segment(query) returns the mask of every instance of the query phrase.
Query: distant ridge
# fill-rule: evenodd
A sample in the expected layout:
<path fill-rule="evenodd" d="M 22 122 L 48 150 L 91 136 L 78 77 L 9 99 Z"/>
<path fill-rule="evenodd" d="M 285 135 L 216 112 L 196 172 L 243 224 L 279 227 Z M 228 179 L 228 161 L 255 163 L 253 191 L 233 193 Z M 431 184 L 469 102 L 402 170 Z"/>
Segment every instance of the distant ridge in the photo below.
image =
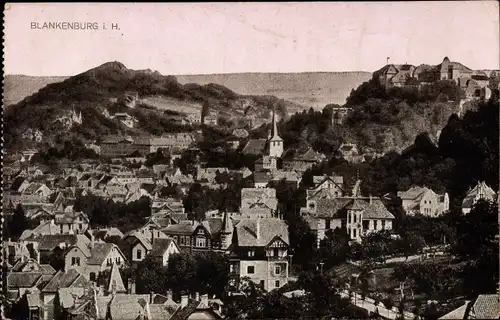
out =
<path fill-rule="evenodd" d="M 274 95 L 280 98 L 308 107 L 321 108 L 330 103 L 344 104 L 346 98 L 352 90 L 371 78 L 371 73 L 362 71 L 343 71 L 341 72 L 274 72 L 270 73 L 252 72 L 235 73 L 207 74 L 175 75 L 179 82 L 183 84 L 190 83 L 196 83 L 202 85 L 212 83 L 222 85 L 240 94 L 255 95 Z M 18 102 L 49 84 L 62 81 L 70 77 L 68 76 L 44 77 L 40 76 L 17 75 L 5 75 L 4 105 L 10 105 Z M 108 62 L 96 68 L 110 68 L 119 70 L 127 67 L 119 62 Z M 146 73 L 159 74 L 157 71 L 147 70 L 140 70 Z"/>
<path fill-rule="evenodd" d="M 274 95 L 280 98 L 308 107 L 321 108 L 330 103 L 344 104 L 345 100 L 352 90 L 356 88 L 362 83 L 370 79 L 372 74 L 368 72 L 356 71 L 354 72 L 310 72 L 288 73 L 255 73 L 251 72 L 239 73 L 211 74 L 187 75 L 176 75 L 177 78 L 180 83 L 196 83 L 200 84 L 217 83 L 242 94 L 259 95 Z"/>

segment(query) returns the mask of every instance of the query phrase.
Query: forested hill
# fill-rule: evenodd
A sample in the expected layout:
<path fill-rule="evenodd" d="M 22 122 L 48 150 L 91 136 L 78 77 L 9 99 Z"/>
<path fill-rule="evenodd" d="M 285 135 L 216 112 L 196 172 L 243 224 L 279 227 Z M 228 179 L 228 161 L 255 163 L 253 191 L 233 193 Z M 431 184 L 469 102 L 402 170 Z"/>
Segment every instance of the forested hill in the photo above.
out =
<path fill-rule="evenodd" d="M 321 111 L 308 110 L 295 115 L 283 126 L 282 133 L 286 146 L 292 146 L 306 143 L 327 154 L 332 154 L 343 143 L 356 143 L 362 152 L 368 147 L 382 153 L 394 151 L 400 152 L 412 144 L 418 134 L 427 132 L 433 140 L 437 141 L 438 133 L 446 124 L 450 116 L 458 111 L 461 92 L 460 88 L 452 82 L 446 81 L 441 81 L 425 86 L 420 90 L 413 88 L 394 88 L 387 90 L 381 85 L 377 79 L 373 78 L 351 92 L 344 106 L 353 110 L 342 125 L 331 125 L 331 107 L 341 107 L 337 105 L 328 105 Z"/>
<path fill-rule="evenodd" d="M 357 174 L 363 180 L 362 187 L 363 194 L 381 196 L 388 194 L 395 196 L 397 191 L 406 190 L 414 185 L 427 186 L 439 193 L 449 192 L 453 207 L 459 206 L 468 189 L 474 186 L 479 181 L 484 181 L 496 191 L 499 186 L 499 121 L 498 92 L 488 101 L 476 101 L 476 110 L 467 112 L 461 119 L 456 115 L 451 116 L 444 127 L 437 144 L 425 133 L 419 134 L 411 145 L 403 153 L 391 152 L 382 157 L 371 162 L 356 165 L 345 161 L 332 158 L 306 173 L 302 179 L 305 184 L 312 181 L 312 175 L 337 173 L 343 175 L 347 181 L 355 181 Z"/>
<path fill-rule="evenodd" d="M 49 84 L 16 104 L 6 107 L 4 111 L 4 140 L 7 148 L 33 147 L 22 136 L 28 129 L 40 131 L 43 135 L 43 143 L 57 144 L 63 130 L 67 133 L 65 137 L 82 141 L 93 140 L 104 134 L 119 133 L 139 135 L 148 133 L 159 134 L 177 129 L 165 115 L 165 111 L 176 114 L 200 112 L 205 103 L 212 110 L 218 111 L 221 117 L 231 118 L 252 115 L 258 118 L 268 119 L 271 108 L 276 105 L 279 112 L 284 116 L 288 107 L 296 107 L 293 103 L 271 96 L 246 96 L 238 94 L 221 85 L 213 84 L 200 85 L 196 84 L 180 84 L 174 76 L 164 76 L 156 71 L 146 70 L 129 70 L 121 62 L 109 62 L 57 83 Z M 130 129 L 105 116 L 106 111 L 114 111 L 128 112 L 139 120 L 138 128 Z M 70 117 L 73 110 L 77 113 L 82 113 L 83 122 L 79 125 L 73 125 L 68 131 L 56 120 L 66 117 Z M 137 97 L 137 109 L 123 108 L 123 102 L 131 95 Z"/>

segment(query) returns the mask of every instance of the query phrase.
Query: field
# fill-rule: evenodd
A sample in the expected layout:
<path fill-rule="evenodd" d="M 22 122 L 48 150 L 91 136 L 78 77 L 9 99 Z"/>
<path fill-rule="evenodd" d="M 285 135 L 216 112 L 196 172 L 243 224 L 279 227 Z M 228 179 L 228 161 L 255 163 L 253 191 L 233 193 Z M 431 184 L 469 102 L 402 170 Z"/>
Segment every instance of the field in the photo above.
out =
<path fill-rule="evenodd" d="M 196 102 L 181 101 L 171 98 L 155 96 L 151 96 L 144 98 L 140 99 L 140 102 L 157 108 L 160 110 L 170 110 L 178 112 L 187 114 L 194 113 L 200 113 L 202 108 L 201 104 L 195 103 Z"/>

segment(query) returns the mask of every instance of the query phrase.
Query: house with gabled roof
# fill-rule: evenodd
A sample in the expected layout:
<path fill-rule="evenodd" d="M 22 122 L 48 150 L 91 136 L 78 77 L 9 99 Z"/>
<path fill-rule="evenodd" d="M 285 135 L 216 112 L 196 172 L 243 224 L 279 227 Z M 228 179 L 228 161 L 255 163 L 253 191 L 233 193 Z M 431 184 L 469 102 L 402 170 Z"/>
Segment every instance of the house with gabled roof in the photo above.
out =
<path fill-rule="evenodd" d="M 288 149 L 283 158 L 283 169 L 287 171 L 296 171 L 302 173 L 311 168 L 325 159 L 326 157 L 325 155 L 319 152 L 315 151 L 312 147 L 296 150 L 294 149 Z"/>
<path fill-rule="evenodd" d="M 75 211 L 73 206 L 68 206 L 64 212 L 55 215 L 55 224 L 59 226 L 62 234 L 72 233 L 75 234 L 83 234 L 88 228 L 90 222 L 88 216 L 84 213 L 80 211 Z"/>
<path fill-rule="evenodd" d="M 70 269 L 66 271 L 59 270 L 53 277 L 43 288 L 41 291 L 41 296 L 43 300 L 44 312 L 44 319 L 54 319 L 54 311 L 55 299 L 58 291 L 62 288 L 87 288 L 91 287 L 91 283 L 82 275 L 75 269 Z"/>
<path fill-rule="evenodd" d="M 113 264 L 117 264 L 120 268 L 127 265 L 127 261 L 125 256 L 117 245 L 113 243 L 109 243 L 98 241 L 91 239 L 89 243 L 83 242 L 78 242 L 68 248 L 64 253 L 65 269 L 66 270 L 73 268 L 77 270 L 90 281 L 95 281 L 101 272 L 106 270 L 110 270 Z"/>
<path fill-rule="evenodd" d="M 351 240 L 361 242 L 361 237 L 369 232 L 392 229 L 392 223 L 395 218 L 387 209 L 380 198 L 368 197 L 352 196 L 350 197 L 341 197 L 328 199 L 324 198 L 310 203 L 310 206 L 301 212 L 313 231 L 317 233 L 317 242 L 319 248 L 319 242 L 324 238 L 327 231 L 339 228 L 346 230 Z"/>
<path fill-rule="evenodd" d="M 230 286 L 237 291 L 239 279 L 243 277 L 248 277 L 263 289 L 268 291 L 279 288 L 288 283 L 289 269 L 289 257 L 288 253 L 289 243 L 289 239 L 288 226 L 285 221 L 275 218 L 254 219 L 242 219 L 235 224 L 232 244 L 229 248 L 230 254 Z"/>
<path fill-rule="evenodd" d="M 401 198 L 403 208 L 409 216 L 410 215 L 419 214 L 431 217 L 436 217 L 444 213 L 449 210 L 449 198 L 447 193 L 440 195 L 436 194 L 432 189 L 426 187 L 413 186 L 406 191 L 401 191 L 396 194 Z"/>
<path fill-rule="evenodd" d="M 243 216 L 250 218 L 258 216 L 262 218 L 272 217 L 276 215 L 278 202 L 276 196 L 276 190 L 273 188 L 242 188 L 241 193 L 241 201 L 240 210 Z"/>
<path fill-rule="evenodd" d="M 139 262 L 145 259 L 147 255 L 152 249 L 152 239 L 147 237 L 141 232 L 135 231 L 124 236 L 124 237 L 120 242 L 120 248 L 129 262 L 130 262 L 133 267 L 136 267 Z"/>
<path fill-rule="evenodd" d="M 462 202 L 462 212 L 465 214 L 469 213 L 473 207 L 479 200 L 483 200 L 493 202 L 497 200 L 497 196 L 496 192 L 483 181 L 481 182 L 478 181 L 475 187 L 470 189 L 465 197 Z"/>
<path fill-rule="evenodd" d="M 61 234 L 61 228 L 59 225 L 55 224 L 54 220 L 44 220 L 46 221 L 41 221 L 39 225 L 35 228 L 32 230 L 28 229 L 23 231 L 19 239 L 21 240 L 25 240 L 31 237 L 41 236 L 46 235 L 57 235 Z"/>
<path fill-rule="evenodd" d="M 161 261 L 163 266 L 168 266 L 168 263 L 172 255 L 180 253 L 180 249 L 173 238 L 153 238 L 152 248 L 148 255 Z"/>

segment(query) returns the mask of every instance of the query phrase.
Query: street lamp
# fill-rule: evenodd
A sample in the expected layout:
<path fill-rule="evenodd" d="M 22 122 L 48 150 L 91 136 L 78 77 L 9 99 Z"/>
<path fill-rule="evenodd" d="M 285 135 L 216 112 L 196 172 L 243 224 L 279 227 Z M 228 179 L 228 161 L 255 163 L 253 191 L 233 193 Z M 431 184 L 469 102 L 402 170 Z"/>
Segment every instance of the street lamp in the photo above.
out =
<path fill-rule="evenodd" d="M 320 271 L 322 275 L 323 273 L 323 268 L 324 262 L 320 262 Z"/>

